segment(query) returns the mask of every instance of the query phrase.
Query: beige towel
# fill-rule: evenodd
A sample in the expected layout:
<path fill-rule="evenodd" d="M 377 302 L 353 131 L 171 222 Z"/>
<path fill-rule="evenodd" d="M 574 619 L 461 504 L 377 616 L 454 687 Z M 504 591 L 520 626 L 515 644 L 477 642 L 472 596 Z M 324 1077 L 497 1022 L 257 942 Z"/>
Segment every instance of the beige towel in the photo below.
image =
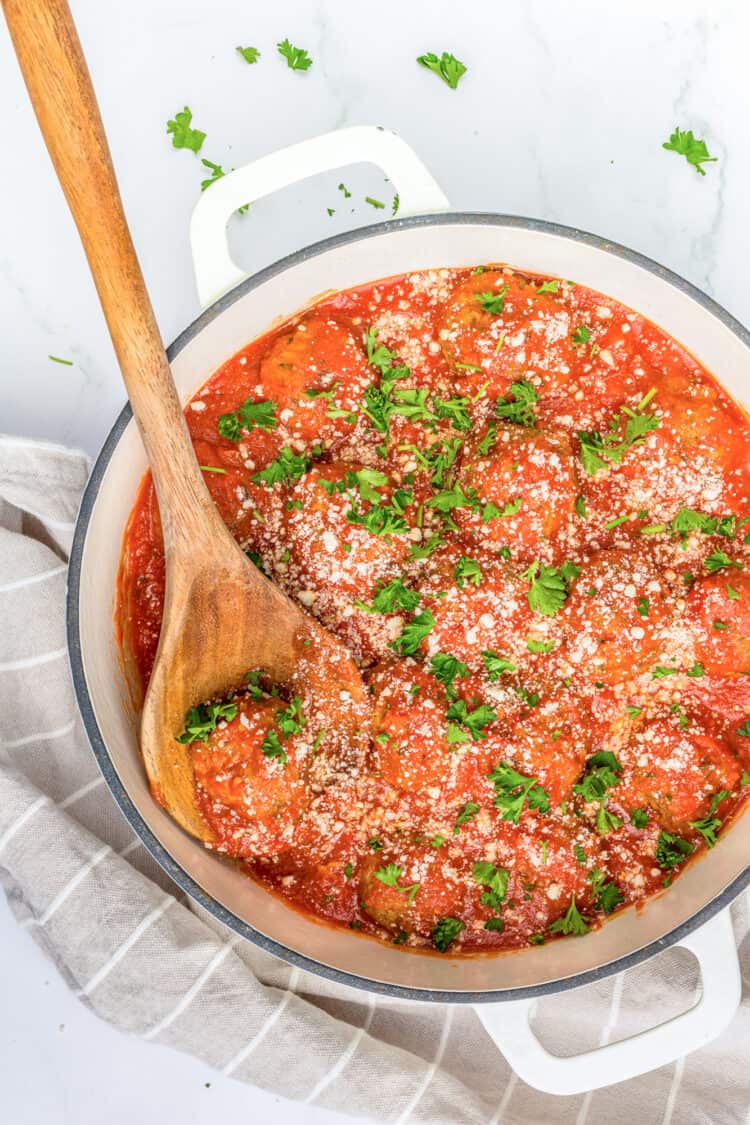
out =
<path fill-rule="evenodd" d="M 65 649 L 65 565 L 79 499 L 90 465 L 81 453 L 14 438 L 0 438 L 0 877 L 17 920 L 48 953 L 78 997 L 103 1018 L 128 1032 L 199 1056 L 224 1073 L 295 1100 L 382 1122 L 439 1125 L 531 1125 L 552 1122 L 657 1125 L 747 1125 L 750 1100 L 750 914 L 747 895 L 732 908 L 745 979 L 745 1001 L 730 1029 L 714 1045 L 649 1075 L 593 1094 L 562 1099 L 540 1094 L 517 1080 L 469 1007 L 398 1003 L 334 985 L 273 958 L 229 933 L 183 897 L 136 840 L 102 781 L 77 714 Z M 684 952 L 672 950 L 629 973 L 538 1004 L 538 1026 L 550 1049 L 594 1047 L 689 1007 L 696 985 L 694 964 Z"/>

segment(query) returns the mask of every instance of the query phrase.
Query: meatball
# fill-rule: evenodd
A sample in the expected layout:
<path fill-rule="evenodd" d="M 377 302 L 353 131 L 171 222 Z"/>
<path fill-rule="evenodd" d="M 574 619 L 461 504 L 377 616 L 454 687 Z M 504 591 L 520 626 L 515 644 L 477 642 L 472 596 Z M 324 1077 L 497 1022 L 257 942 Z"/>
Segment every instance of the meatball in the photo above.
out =
<path fill-rule="evenodd" d="M 411 542 L 406 521 L 390 504 L 394 492 L 388 484 L 371 485 L 384 474 L 373 477 L 361 464 L 332 463 L 313 467 L 291 486 L 282 486 L 285 501 L 264 524 L 258 550 L 264 565 L 276 582 L 349 646 L 356 658 L 366 660 L 388 653 L 388 644 L 400 630 L 399 619 L 362 609 L 355 604 L 371 605 L 378 583 L 387 584 L 398 576 Z M 382 513 L 389 525 L 369 519 Z"/>
<path fill-rule="evenodd" d="M 532 369 L 539 372 L 544 385 L 554 386 L 567 380 L 574 347 L 571 337 L 573 323 L 569 307 L 570 289 L 563 283 L 559 283 L 557 292 L 539 293 L 537 282 L 506 270 L 488 269 L 473 273 L 457 285 L 445 306 L 440 336 L 446 354 L 456 367 L 456 384 L 460 393 L 471 393 L 488 381 L 491 395 L 503 395 L 514 380 Z"/>
<path fill-rule="evenodd" d="M 563 609 L 558 616 L 567 636 L 563 655 L 569 662 L 576 680 L 612 684 L 625 681 L 640 673 L 656 651 L 661 639 L 661 631 L 670 617 L 667 587 L 657 567 L 649 557 L 625 551 L 608 550 L 599 552 L 582 565 Z"/>
<path fill-rule="evenodd" d="M 284 851 L 292 844 L 296 824 L 309 799 L 305 776 L 305 760 L 310 751 L 311 740 L 305 733 L 302 717 L 295 723 L 301 730 L 288 736 L 279 726 L 279 716 L 288 706 L 278 699 L 264 698 L 257 700 L 242 697 L 236 701 L 238 713 L 230 722 L 221 722 L 205 741 L 191 743 L 191 754 L 200 808 L 221 841 L 219 849 L 232 855 L 267 858 Z"/>
<path fill-rule="evenodd" d="M 513 724 L 503 748 L 503 756 L 518 770 L 526 776 L 535 777 L 548 794 L 553 807 L 570 798 L 573 786 L 582 772 L 594 738 L 590 706 L 585 698 L 564 689 L 542 699 Z"/>
<path fill-rule="evenodd" d="M 563 534 L 573 523 L 575 505 L 579 490 L 571 442 L 567 435 L 553 431 L 542 432 L 520 426 L 497 427 L 493 425 L 494 440 L 488 453 L 478 452 L 488 432 L 466 453 L 459 476 L 464 490 L 472 489 L 481 500 L 481 506 L 458 508 L 454 517 L 461 530 L 486 546 L 512 544 L 513 558 L 519 562 L 529 562 L 543 553 L 558 562 L 573 545 L 573 533 Z"/>
<path fill-rule="evenodd" d="M 662 709 L 650 717 L 650 721 L 635 728 L 630 741 L 621 751 L 619 757 L 623 770 L 621 781 L 612 791 L 612 799 L 626 810 L 647 806 L 654 809 L 661 824 L 678 831 L 687 829 L 689 822 L 708 813 L 711 795 L 723 789 L 730 790 L 740 778 L 741 766 L 725 742 L 720 740 L 694 709 L 687 710 L 679 706 L 673 711 Z"/>
<path fill-rule="evenodd" d="M 708 674 L 721 677 L 737 677 L 750 673 L 750 576 L 747 571 L 731 568 L 701 578 L 692 584 L 686 598 L 685 619 L 695 639 L 696 655 Z"/>
<path fill-rule="evenodd" d="M 278 419 L 284 425 L 290 441 L 310 444 L 344 436 L 353 429 L 354 419 L 347 415 L 358 407 L 365 387 L 373 381 L 361 343 L 347 326 L 334 317 L 312 314 L 290 327 L 274 339 L 261 361 L 259 375 L 264 397 L 276 404 Z"/>
<path fill-rule="evenodd" d="M 392 841 L 384 844 L 384 848 L 365 858 L 360 871 L 359 891 L 361 908 L 376 922 L 389 929 L 401 929 L 428 938 L 439 920 L 447 916 L 460 918 L 464 910 L 465 896 L 465 881 L 446 873 L 442 854 L 435 848 L 406 842 L 398 844 Z"/>

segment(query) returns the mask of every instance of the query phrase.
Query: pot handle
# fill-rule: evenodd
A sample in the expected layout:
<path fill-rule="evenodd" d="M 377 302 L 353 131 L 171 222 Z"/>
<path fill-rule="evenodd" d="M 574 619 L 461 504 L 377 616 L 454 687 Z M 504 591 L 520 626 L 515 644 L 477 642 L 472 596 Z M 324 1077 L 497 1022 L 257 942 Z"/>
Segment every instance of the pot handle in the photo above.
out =
<path fill-rule="evenodd" d="M 529 1019 L 535 1000 L 526 1000 L 476 1005 L 475 1009 L 485 1028 L 520 1079 L 533 1088 L 556 1095 L 573 1095 L 621 1082 L 659 1068 L 711 1042 L 726 1028 L 737 1010 L 741 997 L 741 979 L 731 918 L 727 908 L 675 945 L 691 951 L 698 961 L 701 975 L 701 995 L 695 1005 L 686 1012 L 626 1039 L 573 1056 L 561 1057 L 548 1052 L 532 1031 Z"/>
<path fill-rule="evenodd" d="M 231 259 L 227 237 L 227 222 L 237 208 L 311 176 L 355 163 L 375 163 L 392 182 L 400 198 L 399 215 L 403 216 L 447 210 L 450 204 L 435 180 L 407 143 L 393 132 L 374 126 L 356 126 L 330 132 L 264 156 L 224 176 L 203 193 L 193 212 L 190 233 L 194 268 L 201 306 L 205 307 L 248 276 Z"/>

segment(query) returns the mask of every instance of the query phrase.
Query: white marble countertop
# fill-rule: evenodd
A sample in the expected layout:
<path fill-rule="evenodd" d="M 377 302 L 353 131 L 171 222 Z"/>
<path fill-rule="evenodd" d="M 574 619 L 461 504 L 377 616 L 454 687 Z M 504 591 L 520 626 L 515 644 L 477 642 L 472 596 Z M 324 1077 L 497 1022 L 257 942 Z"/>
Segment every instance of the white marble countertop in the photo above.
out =
<path fill-rule="evenodd" d="M 231 168 L 283 146 L 346 124 L 382 124 L 402 134 L 431 168 L 456 208 L 510 212 L 582 227 L 646 253 L 712 294 L 744 323 L 750 323 L 750 286 L 746 284 L 748 152 L 747 44 L 750 39 L 750 7 L 728 0 L 633 0 L 628 5 L 604 6 L 597 0 L 460 5 L 451 0 L 382 0 L 376 5 L 335 0 L 284 0 L 260 6 L 224 0 L 135 0 L 126 5 L 71 0 L 98 94 L 136 244 L 165 340 L 171 340 L 198 312 L 187 237 L 188 221 L 205 171 L 192 153 L 171 149 L 164 123 L 187 103 L 207 137 L 201 155 Z M 73 444 L 95 454 L 125 398 L 78 239 L 39 136 L 5 31 L 0 26 L 0 101 L 2 116 L 0 243 L 0 430 Z M 342 1118 L 295 1106 L 211 1075 L 194 1061 L 118 1036 L 81 1009 L 28 937 L 15 931 L 5 905 L 0 908 L 0 945 L 13 972 L 0 974 L 0 1117 L 17 1125 L 98 1124 L 105 1103 L 110 1124 L 187 1119 L 207 1122 L 221 1112 L 254 1110 L 258 1119 L 317 1124 Z M 364 195 L 387 198 L 381 174 L 368 165 L 346 174 L 353 200 L 343 206 L 336 173 L 290 188 L 234 222 L 239 256 L 254 269 L 312 240 L 378 219 Z M 693 130 L 719 159 L 700 177 L 685 160 L 660 148 L 675 126 Z M 414 62 L 418 53 L 452 50 L 469 68 L 455 93 Z M 308 74 L 289 71 L 274 46 L 287 36 L 315 59 Z M 249 67 L 235 51 L 237 44 L 260 47 L 260 63 Z M 71 367 L 49 361 L 49 353 L 74 361 Z"/>

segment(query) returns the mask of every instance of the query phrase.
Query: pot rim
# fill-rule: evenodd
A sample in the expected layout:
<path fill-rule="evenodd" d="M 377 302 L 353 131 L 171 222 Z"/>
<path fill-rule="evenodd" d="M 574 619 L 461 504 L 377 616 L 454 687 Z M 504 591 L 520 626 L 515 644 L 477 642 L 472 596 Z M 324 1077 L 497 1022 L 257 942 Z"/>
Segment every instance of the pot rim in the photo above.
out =
<path fill-rule="evenodd" d="M 391 984 L 337 969 L 287 947 L 256 930 L 210 896 L 169 853 L 143 819 L 120 780 L 97 723 L 84 671 L 79 626 L 79 605 L 82 559 L 88 528 L 106 469 L 133 412 L 127 402 L 113 425 L 95 461 L 81 499 L 68 566 L 66 618 L 69 659 L 78 706 L 92 751 L 111 793 L 131 828 L 164 871 L 185 893 L 219 921 L 255 945 L 297 967 L 340 984 L 401 999 L 448 1003 L 489 1003 L 542 997 L 599 981 L 637 965 L 683 939 L 726 907 L 750 884 L 750 864 L 719 893 L 685 921 L 655 941 L 603 965 L 561 979 L 517 988 L 477 991 L 427 989 Z M 548 221 L 498 213 L 461 211 L 394 219 L 328 237 L 292 253 L 249 276 L 206 308 L 166 349 L 170 362 L 216 317 L 248 293 L 290 267 L 346 244 L 403 229 L 461 224 L 509 227 L 550 234 L 595 248 L 640 267 L 693 299 L 734 333 L 750 352 L 750 332 L 718 303 L 687 280 L 647 256 L 589 232 Z"/>

